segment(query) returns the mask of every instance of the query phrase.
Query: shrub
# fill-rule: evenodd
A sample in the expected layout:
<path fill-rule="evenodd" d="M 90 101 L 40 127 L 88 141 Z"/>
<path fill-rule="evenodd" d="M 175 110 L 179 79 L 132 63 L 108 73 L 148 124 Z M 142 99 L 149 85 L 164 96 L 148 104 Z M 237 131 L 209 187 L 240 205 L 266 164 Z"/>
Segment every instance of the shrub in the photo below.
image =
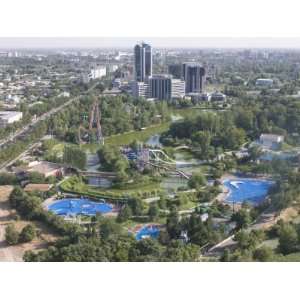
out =
<path fill-rule="evenodd" d="M 6 242 L 10 245 L 14 245 L 18 243 L 19 239 L 19 234 L 16 229 L 14 225 L 12 224 L 10 224 L 6 227 L 5 232 L 5 236 Z"/>

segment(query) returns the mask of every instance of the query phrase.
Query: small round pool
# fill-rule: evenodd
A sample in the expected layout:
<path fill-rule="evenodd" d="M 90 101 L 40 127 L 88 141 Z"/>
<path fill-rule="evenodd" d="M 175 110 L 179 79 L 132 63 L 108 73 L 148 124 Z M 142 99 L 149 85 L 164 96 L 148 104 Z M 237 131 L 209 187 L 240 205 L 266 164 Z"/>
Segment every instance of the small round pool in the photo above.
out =
<path fill-rule="evenodd" d="M 239 203 L 248 202 L 252 204 L 257 205 L 265 199 L 269 192 L 270 188 L 274 185 L 274 181 L 265 180 L 261 180 L 242 178 L 238 178 L 233 180 L 227 180 L 223 181 L 224 186 L 229 190 L 229 193 L 225 200 L 226 202 L 233 203 Z"/>
<path fill-rule="evenodd" d="M 89 200 L 88 198 L 64 198 L 66 199 L 59 200 L 48 206 L 48 209 L 58 215 L 64 215 L 62 216 L 73 215 L 80 215 L 78 214 L 84 215 L 93 216 L 97 214 L 97 213 L 101 213 L 104 214 L 112 211 L 112 205 L 110 205 L 106 203 L 101 203 Z"/>
<path fill-rule="evenodd" d="M 143 227 L 136 233 L 136 237 L 135 235 L 136 240 L 141 240 L 145 238 L 158 238 L 160 230 L 159 226 L 157 225 L 147 225 Z"/>

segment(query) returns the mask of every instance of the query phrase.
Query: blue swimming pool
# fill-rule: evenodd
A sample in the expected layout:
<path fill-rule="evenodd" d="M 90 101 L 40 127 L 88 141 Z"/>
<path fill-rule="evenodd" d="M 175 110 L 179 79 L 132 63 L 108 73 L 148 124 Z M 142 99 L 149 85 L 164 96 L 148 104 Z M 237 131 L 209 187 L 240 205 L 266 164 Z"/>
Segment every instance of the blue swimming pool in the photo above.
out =
<path fill-rule="evenodd" d="M 258 204 L 264 200 L 269 192 L 270 188 L 274 185 L 273 181 L 242 178 L 231 180 L 226 180 L 222 183 L 229 189 L 229 193 L 225 201 L 231 203 L 239 203 L 248 202 L 252 204 Z"/>
<path fill-rule="evenodd" d="M 136 240 L 140 240 L 146 238 L 158 238 L 160 230 L 159 226 L 155 225 L 147 225 L 143 227 L 136 233 Z"/>
<path fill-rule="evenodd" d="M 68 216 L 69 215 L 77 215 L 81 214 L 84 215 L 93 216 L 97 214 L 97 213 L 101 213 L 103 214 L 112 211 L 112 205 L 110 205 L 106 203 L 101 203 L 92 201 L 86 198 L 67 198 L 65 199 L 56 201 L 56 202 L 48 206 L 48 209 L 58 215 Z"/>

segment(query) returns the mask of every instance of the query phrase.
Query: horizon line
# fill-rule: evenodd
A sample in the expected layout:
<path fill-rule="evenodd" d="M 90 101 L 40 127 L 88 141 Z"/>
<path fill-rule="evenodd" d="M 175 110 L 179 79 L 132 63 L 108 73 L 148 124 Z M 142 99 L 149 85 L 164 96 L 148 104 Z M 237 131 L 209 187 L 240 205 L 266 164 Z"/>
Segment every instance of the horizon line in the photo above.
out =
<path fill-rule="evenodd" d="M 224 37 L 172 37 L 173 36 L 159 37 L 152 36 L 146 37 L 135 36 L 123 37 L 102 37 L 93 36 L 89 37 L 71 36 L 44 36 L 32 36 L 22 37 L 18 36 L 4 37 L 0 37 L 0 49 L 34 49 L 81 48 L 131 48 L 138 40 L 144 40 L 151 44 L 154 48 L 165 48 L 206 49 L 221 48 L 234 49 L 249 49 L 253 48 L 268 49 L 300 49 L 300 37 L 236 37 L 232 36 Z"/>

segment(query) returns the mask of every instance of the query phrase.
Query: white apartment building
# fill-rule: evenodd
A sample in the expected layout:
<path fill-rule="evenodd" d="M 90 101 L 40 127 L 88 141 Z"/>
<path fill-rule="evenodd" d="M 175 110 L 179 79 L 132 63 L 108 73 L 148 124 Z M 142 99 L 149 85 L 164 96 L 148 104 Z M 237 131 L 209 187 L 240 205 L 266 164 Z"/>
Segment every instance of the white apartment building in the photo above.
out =
<path fill-rule="evenodd" d="M 273 134 L 261 134 L 259 140 L 262 146 L 270 149 L 274 149 L 278 148 L 280 144 L 284 141 L 284 136 Z"/>
<path fill-rule="evenodd" d="M 91 68 L 90 74 L 90 78 L 92 79 L 96 79 L 101 78 L 106 76 L 106 66 L 98 66 L 96 67 L 92 69 Z"/>
<path fill-rule="evenodd" d="M 22 112 L 12 111 L 0 111 L 0 128 L 4 128 L 8 125 L 18 121 L 22 119 Z"/>
<path fill-rule="evenodd" d="M 185 94 L 185 81 L 178 79 L 172 79 L 171 82 L 171 98 L 184 98 Z"/>
<path fill-rule="evenodd" d="M 87 83 L 91 80 L 99 79 L 106 76 L 107 73 L 106 66 L 98 66 L 96 67 L 91 69 L 89 73 L 83 74 L 83 82 Z"/>

